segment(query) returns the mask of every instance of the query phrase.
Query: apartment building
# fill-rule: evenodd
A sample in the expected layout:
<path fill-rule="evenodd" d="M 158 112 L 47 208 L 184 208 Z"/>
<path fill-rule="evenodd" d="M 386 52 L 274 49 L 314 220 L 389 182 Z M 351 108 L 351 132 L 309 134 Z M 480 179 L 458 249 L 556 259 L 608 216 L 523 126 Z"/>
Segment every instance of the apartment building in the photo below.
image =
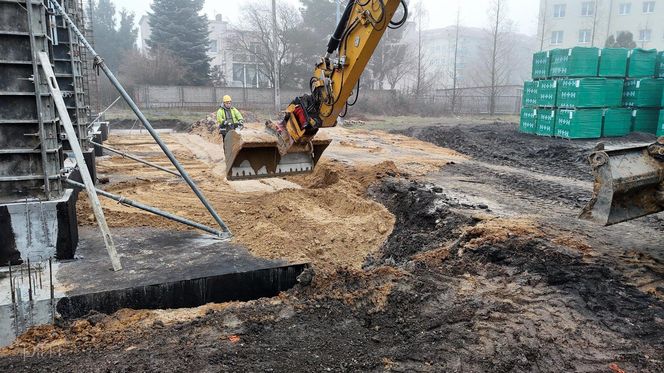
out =
<path fill-rule="evenodd" d="M 610 36 L 616 37 L 621 32 L 631 32 L 638 47 L 645 48 L 654 48 L 664 50 L 664 0 L 540 0 L 540 11 L 538 33 L 539 49 L 544 50 L 555 48 L 565 48 L 577 46 L 590 46 L 603 47 Z"/>

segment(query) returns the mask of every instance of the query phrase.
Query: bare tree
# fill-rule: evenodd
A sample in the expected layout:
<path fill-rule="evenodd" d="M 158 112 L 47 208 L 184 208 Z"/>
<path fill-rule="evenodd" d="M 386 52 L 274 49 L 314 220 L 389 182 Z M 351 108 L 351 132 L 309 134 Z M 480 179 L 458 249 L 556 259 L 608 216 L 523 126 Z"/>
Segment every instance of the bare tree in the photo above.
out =
<path fill-rule="evenodd" d="M 375 51 L 369 64 L 368 69 L 371 73 L 374 83 L 373 89 L 383 89 L 385 81 L 389 84 L 390 89 L 394 90 L 399 82 L 404 78 L 408 71 L 407 65 L 409 46 L 403 42 L 403 37 L 404 33 L 403 29 L 388 29 Z"/>
<path fill-rule="evenodd" d="M 491 0 L 491 6 L 489 12 L 490 26 L 487 30 L 487 47 L 488 55 L 484 62 L 482 70 L 478 75 L 481 80 L 483 85 L 487 86 L 489 99 L 489 110 L 490 114 L 495 115 L 497 99 L 502 90 L 502 88 L 509 80 L 511 60 L 512 44 L 509 39 L 512 27 L 512 23 L 506 15 L 507 0 Z"/>
<path fill-rule="evenodd" d="M 458 75 L 458 60 L 460 37 L 460 29 L 461 17 L 460 6 L 457 10 L 457 15 L 456 20 L 455 31 L 454 48 L 452 72 L 452 79 L 453 83 L 452 92 L 451 111 L 453 115 L 456 110 L 457 97 Z"/>
<path fill-rule="evenodd" d="M 424 44 L 426 41 L 424 37 L 424 28 L 427 21 L 427 15 L 421 0 L 414 6 L 414 19 L 416 23 L 416 41 L 414 53 L 417 57 L 415 61 L 414 71 L 414 86 L 412 90 L 415 95 L 420 95 L 433 87 L 434 81 L 431 77 L 434 69 L 434 65 L 428 54 Z"/>
<path fill-rule="evenodd" d="M 243 18 L 241 24 L 233 26 L 235 46 L 247 56 L 248 62 L 254 62 L 259 72 L 267 78 L 273 87 L 275 80 L 274 45 L 273 40 L 272 15 L 271 8 L 261 1 L 252 1 L 243 7 Z M 288 87 L 302 87 L 302 77 L 294 73 L 301 61 L 295 41 L 293 37 L 297 32 L 302 22 L 298 11 L 293 6 L 281 1 L 277 6 L 277 59 L 280 72 L 279 76 L 281 85 Z"/>

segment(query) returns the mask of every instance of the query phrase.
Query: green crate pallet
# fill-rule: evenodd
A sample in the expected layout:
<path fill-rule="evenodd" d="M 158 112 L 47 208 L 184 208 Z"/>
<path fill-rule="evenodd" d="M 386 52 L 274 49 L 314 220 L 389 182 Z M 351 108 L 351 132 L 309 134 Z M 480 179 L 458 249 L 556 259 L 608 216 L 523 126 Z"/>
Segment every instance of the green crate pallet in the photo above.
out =
<path fill-rule="evenodd" d="M 604 111 L 602 134 L 603 137 L 615 137 L 626 136 L 631 132 L 632 124 L 632 109 L 626 108 L 609 108 Z"/>
<path fill-rule="evenodd" d="M 541 51 L 543 52 L 538 52 L 533 55 L 532 70 L 532 78 L 535 80 L 542 79 L 546 79 L 550 77 L 550 64 L 551 66 L 550 51 Z"/>
<path fill-rule="evenodd" d="M 622 102 L 623 84 L 622 80 L 599 78 L 581 78 L 579 79 L 567 79 L 559 81 L 556 105 L 561 108 L 598 108 L 620 106 Z"/>
<path fill-rule="evenodd" d="M 550 77 L 596 77 L 598 73 L 600 50 L 597 48 L 574 47 L 569 49 L 555 49 L 551 51 L 551 58 Z"/>
<path fill-rule="evenodd" d="M 647 50 L 643 49 L 634 49 L 629 52 L 629 57 L 627 73 L 627 77 L 634 78 L 644 78 L 655 77 L 657 61 L 657 51 L 654 49 Z"/>
<path fill-rule="evenodd" d="M 522 108 L 520 118 L 520 126 L 519 128 L 520 132 L 534 134 L 537 129 L 537 116 L 538 110 L 533 108 Z"/>
<path fill-rule="evenodd" d="M 555 127 L 556 109 L 538 109 L 537 116 L 537 125 L 536 134 L 540 136 L 553 136 Z"/>
<path fill-rule="evenodd" d="M 606 92 L 607 98 L 606 96 L 607 107 L 621 107 L 623 104 L 624 79 L 607 79 L 606 82 Z"/>
<path fill-rule="evenodd" d="M 633 126 L 632 130 L 635 132 L 642 132 L 655 134 L 658 130 L 658 126 L 659 114 L 660 110 L 651 108 L 647 109 L 640 108 L 633 111 Z"/>
<path fill-rule="evenodd" d="M 541 107 L 554 107 L 556 106 L 558 86 L 558 81 L 554 80 L 542 80 L 538 82 L 538 96 L 537 105 Z"/>
<path fill-rule="evenodd" d="M 660 110 L 658 120 L 658 125 L 656 134 L 658 137 L 663 136 L 664 136 L 664 110 Z"/>
<path fill-rule="evenodd" d="M 629 50 L 624 48 L 605 48 L 601 50 L 599 66 L 599 77 L 607 77 L 622 78 L 626 77 L 627 71 Z"/>
<path fill-rule="evenodd" d="M 538 85 L 539 85 L 537 81 L 525 81 L 524 85 L 522 97 L 522 107 L 533 107 L 537 106 L 538 100 Z"/>
<path fill-rule="evenodd" d="M 585 139 L 600 138 L 602 134 L 602 127 L 603 109 L 575 109 L 571 110 L 565 109 L 559 109 L 556 115 L 555 128 L 555 136 L 568 139 Z"/>
<path fill-rule="evenodd" d="M 662 95 L 664 88 L 664 79 L 645 78 L 643 79 L 634 79 L 626 80 L 625 82 L 623 94 L 623 105 L 627 107 L 641 108 L 656 107 L 661 106 L 663 95 Z"/>
<path fill-rule="evenodd" d="M 656 77 L 660 78 L 664 78 L 664 52 L 658 52 L 657 58 Z"/>

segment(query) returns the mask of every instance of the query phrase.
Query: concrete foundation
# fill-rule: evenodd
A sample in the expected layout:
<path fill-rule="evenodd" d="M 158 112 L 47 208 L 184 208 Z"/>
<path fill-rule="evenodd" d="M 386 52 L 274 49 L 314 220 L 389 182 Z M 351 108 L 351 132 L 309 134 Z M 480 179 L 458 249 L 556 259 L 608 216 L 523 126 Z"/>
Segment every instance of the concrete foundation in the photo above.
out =
<path fill-rule="evenodd" d="M 56 257 L 62 259 L 70 259 L 74 257 L 78 241 L 78 232 L 76 212 L 77 193 L 72 190 L 66 190 L 64 196 L 60 199 L 48 201 L 33 201 L 12 203 L 0 205 L 0 266 L 17 265 L 29 260 L 35 262 L 51 257 Z"/>
<path fill-rule="evenodd" d="M 93 310 L 109 314 L 123 308 L 148 309 L 194 307 L 213 302 L 240 301 L 276 296 L 280 292 L 292 288 L 297 282 L 297 278 L 309 264 L 295 264 L 256 258 L 242 247 L 192 232 L 176 232 L 145 228 L 112 229 L 112 232 L 124 269 L 113 273 L 103 241 L 96 227 L 81 228 L 81 237 L 76 260 L 54 261 L 50 272 L 48 260 L 31 261 L 30 272 L 26 264 L 12 268 L 11 281 L 8 267 L 0 268 L 0 346 L 10 344 L 15 337 L 33 325 L 51 323 L 56 317 L 73 318 L 84 316 Z M 51 283 L 53 291 L 51 299 Z"/>

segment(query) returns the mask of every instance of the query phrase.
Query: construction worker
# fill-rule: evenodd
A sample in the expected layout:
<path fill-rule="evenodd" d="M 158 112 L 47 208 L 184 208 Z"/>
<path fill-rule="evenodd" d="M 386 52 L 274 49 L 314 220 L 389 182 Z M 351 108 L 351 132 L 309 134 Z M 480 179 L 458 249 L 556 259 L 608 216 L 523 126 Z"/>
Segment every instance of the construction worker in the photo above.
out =
<path fill-rule="evenodd" d="M 228 95 L 223 96 L 223 103 L 217 112 L 217 123 L 220 127 L 220 130 L 223 137 L 225 137 L 226 133 L 231 130 L 243 127 L 244 121 L 243 117 L 239 110 L 232 106 L 232 98 Z"/>

